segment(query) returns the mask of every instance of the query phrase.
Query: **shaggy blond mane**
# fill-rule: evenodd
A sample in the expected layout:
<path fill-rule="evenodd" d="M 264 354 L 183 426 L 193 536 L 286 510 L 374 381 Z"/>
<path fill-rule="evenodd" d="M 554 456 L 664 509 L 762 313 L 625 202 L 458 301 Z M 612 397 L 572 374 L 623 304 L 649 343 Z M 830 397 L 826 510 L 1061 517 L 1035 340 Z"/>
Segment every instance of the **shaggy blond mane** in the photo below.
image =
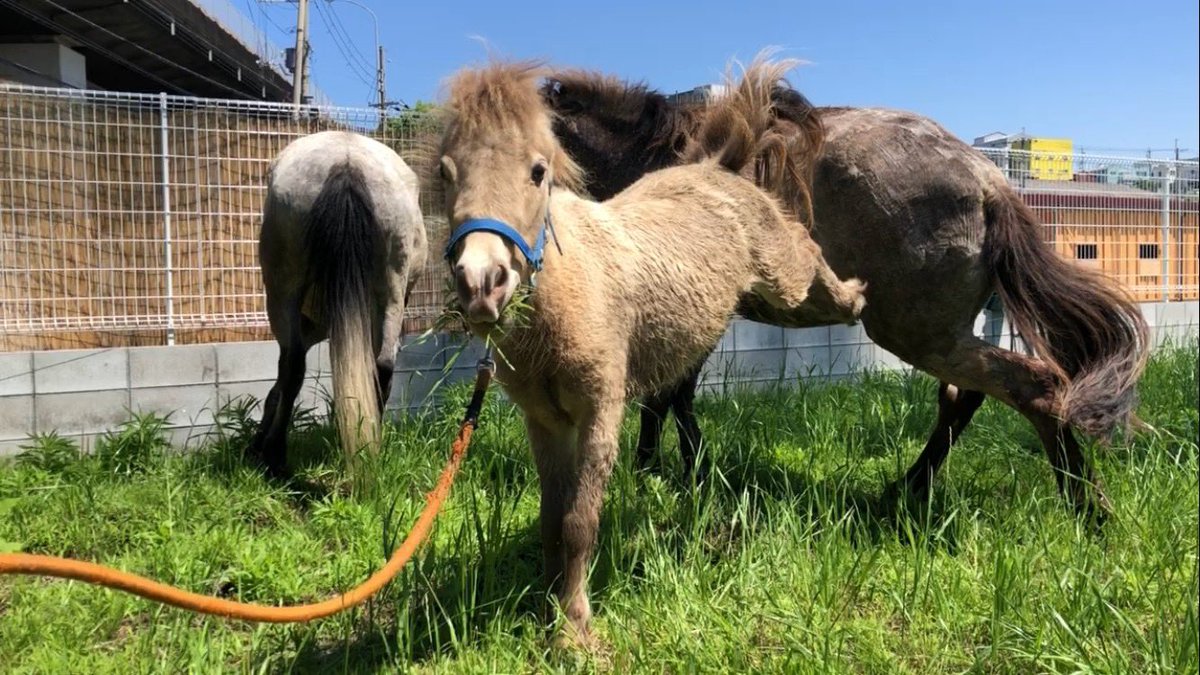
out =
<path fill-rule="evenodd" d="M 551 161 L 555 183 L 577 192 L 583 184 L 583 171 L 565 152 L 553 134 L 554 113 L 547 106 L 540 93 L 541 79 L 549 75 L 550 71 L 543 62 L 534 60 L 516 61 L 491 60 L 486 66 L 461 69 L 447 81 L 444 104 L 447 116 L 447 132 L 444 138 L 449 139 L 461 133 L 472 134 L 491 132 L 504 135 L 523 134 L 532 129 L 543 131 L 546 140 L 554 146 L 554 152 Z"/>

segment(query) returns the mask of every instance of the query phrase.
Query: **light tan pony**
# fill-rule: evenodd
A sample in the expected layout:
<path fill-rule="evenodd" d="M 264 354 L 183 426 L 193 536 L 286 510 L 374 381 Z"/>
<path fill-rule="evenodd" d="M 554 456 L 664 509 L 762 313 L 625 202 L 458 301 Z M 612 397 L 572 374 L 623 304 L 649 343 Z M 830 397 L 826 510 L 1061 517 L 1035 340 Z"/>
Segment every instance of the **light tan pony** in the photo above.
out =
<path fill-rule="evenodd" d="M 618 431 L 628 399 L 676 382 L 718 343 L 742 295 L 749 293 L 780 309 L 808 312 L 851 324 L 864 305 L 862 283 L 837 279 L 802 224 L 784 214 L 774 199 L 737 173 L 772 152 L 769 92 L 785 64 L 749 69 L 683 152 L 695 163 L 649 174 L 610 200 L 599 204 L 575 194 L 581 172 L 555 139 L 551 116 L 537 88 L 543 71 L 534 63 L 495 63 L 458 72 L 449 82 L 446 125 L 439 150 L 441 180 L 452 236 L 446 252 L 465 317 L 473 332 L 490 337 L 504 357 L 498 360 L 498 380 L 523 411 L 542 489 L 540 517 L 547 577 L 568 620 L 568 635 L 587 644 L 591 613 L 584 577 L 597 534 L 603 494 L 618 450 Z M 501 318 L 519 286 L 533 283 L 527 311 L 519 322 Z"/>

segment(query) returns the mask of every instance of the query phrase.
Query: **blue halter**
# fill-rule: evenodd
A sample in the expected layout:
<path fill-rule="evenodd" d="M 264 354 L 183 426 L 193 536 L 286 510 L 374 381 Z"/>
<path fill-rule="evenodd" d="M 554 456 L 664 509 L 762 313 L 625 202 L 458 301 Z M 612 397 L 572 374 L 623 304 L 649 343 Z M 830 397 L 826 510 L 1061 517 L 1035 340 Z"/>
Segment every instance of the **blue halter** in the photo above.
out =
<path fill-rule="evenodd" d="M 445 258 L 449 260 L 456 245 L 472 232 L 487 232 L 495 234 L 508 241 L 518 248 L 529 264 L 534 275 L 543 268 L 547 230 L 554 241 L 555 245 L 561 255 L 562 251 L 553 227 L 548 207 L 544 220 L 534 245 L 530 247 L 521 234 L 505 222 L 491 218 L 475 218 L 464 221 L 452 234 L 445 250 Z"/>

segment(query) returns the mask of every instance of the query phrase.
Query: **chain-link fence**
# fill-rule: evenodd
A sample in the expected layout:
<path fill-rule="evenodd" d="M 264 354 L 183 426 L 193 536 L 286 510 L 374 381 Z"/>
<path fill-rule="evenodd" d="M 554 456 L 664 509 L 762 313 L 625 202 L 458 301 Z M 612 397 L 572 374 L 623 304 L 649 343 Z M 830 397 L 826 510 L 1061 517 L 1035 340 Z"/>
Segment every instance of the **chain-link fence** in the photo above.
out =
<path fill-rule="evenodd" d="M 268 164 L 290 140 L 322 129 L 345 128 L 376 136 L 411 161 L 424 135 L 432 131 L 432 116 L 355 108 L 306 107 L 298 114 L 292 105 L 0 85 L 0 350 L 202 342 L 269 338 L 256 247 Z M 1047 225 L 1046 237 L 1062 255 L 1114 275 L 1142 300 L 1195 300 L 1197 296 L 1197 163 L 986 150 Z M 445 237 L 444 219 L 426 192 L 422 202 L 434 252 L 408 307 L 408 330 L 420 330 L 441 309 L 443 268 L 435 248 Z"/>

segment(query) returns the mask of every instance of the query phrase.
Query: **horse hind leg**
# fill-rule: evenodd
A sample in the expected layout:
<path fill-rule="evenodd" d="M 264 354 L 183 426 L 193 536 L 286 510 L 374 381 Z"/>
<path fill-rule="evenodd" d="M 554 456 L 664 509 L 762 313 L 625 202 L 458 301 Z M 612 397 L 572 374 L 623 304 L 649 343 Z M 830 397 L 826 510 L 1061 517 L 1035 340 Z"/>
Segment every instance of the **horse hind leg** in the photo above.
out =
<path fill-rule="evenodd" d="M 275 312 L 277 320 L 272 322 L 280 348 L 277 379 L 265 400 L 263 417 L 249 451 L 264 463 L 268 474 L 279 479 L 288 476 L 286 441 L 296 398 L 302 386 L 305 372 L 305 355 L 308 349 L 302 332 L 299 302 L 288 301 L 284 310 L 287 318 Z"/>
<path fill-rule="evenodd" d="M 1100 478 L 1096 475 L 1090 462 L 1082 450 L 1070 426 L 1061 423 L 1051 415 L 1038 415 L 1030 418 L 1036 429 L 1053 468 L 1060 493 L 1085 517 L 1102 523 L 1113 511 L 1111 503 L 1105 493 Z"/>
<path fill-rule="evenodd" d="M 946 382 L 940 382 L 938 394 L 938 413 L 936 423 L 920 455 L 907 472 L 905 477 L 891 486 L 889 492 L 894 495 L 906 493 L 919 499 L 926 499 L 930 493 L 933 480 L 947 456 L 952 446 L 959 438 L 986 397 L 981 392 L 959 388 Z"/>
<path fill-rule="evenodd" d="M 376 357 L 377 379 L 377 403 L 381 418 L 389 401 L 395 372 L 395 365 L 400 346 L 400 341 L 404 326 L 404 314 L 416 282 L 416 275 L 407 267 L 400 273 L 390 272 L 388 282 L 392 296 L 387 306 L 381 314 L 372 321 L 378 325 L 373 327 L 375 331 L 374 346 Z"/>
<path fill-rule="evenodd" d="M 376 365 L 376 401 L 381 419 L 390 398 L 392 383 L 394 378 L 395 366 L 403 324 L 403 304 L 396 308 L 389 308 L 385 313 L 375 341 Z"/>
<path fill-rule="evenodd" d="M 1090 462 L 1080 447 L 1069 425 L 1063 424 L 1056 416 L 1058 404 L 1067 387 L 1049 366 L 1036 358 L 998 348 L 972 335 L 959 339 L 944 356 L 922 358 L 915 365 L 964 390 L 978 392 L 998 399 L 1020 412 L 1036 429 L 1055 474 L 1060 492 L 1080 514 L 1102 519 L 1112 509 Z"/>

